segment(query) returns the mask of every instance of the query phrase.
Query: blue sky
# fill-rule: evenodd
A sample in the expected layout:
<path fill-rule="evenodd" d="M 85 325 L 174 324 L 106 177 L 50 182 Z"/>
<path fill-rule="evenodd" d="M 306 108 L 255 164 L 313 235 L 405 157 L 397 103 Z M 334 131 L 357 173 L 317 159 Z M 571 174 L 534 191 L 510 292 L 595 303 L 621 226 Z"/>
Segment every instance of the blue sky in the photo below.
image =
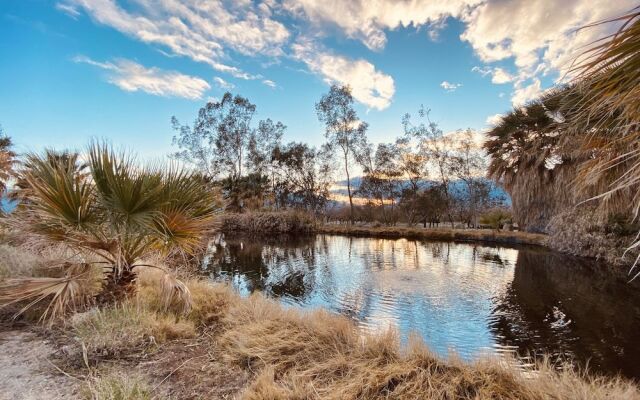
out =
<path fill-rule="evenodd" d="M 352 84 L 360 117 L 370 124 L 369 138 L 374 142 L 391 141 L 401 133 L 401 115 L 415 112 L 422 103 L 433 111 L 431 115 L 446 132 L 470 127 L 481 132 L 496 115 L 534 97 L 555 82 L 566 70 L 567 61 L 581 47 L 603 33 L 598 28 L 576 34 L 575 28 L 589 22 L 616 15 L 634 6 L 631 1 L 612 2 L 573 0 L 560 4 L 553 1 L 456 0 L 452 1 L 278 0 L 253 1 L 101 0 L 1 0 L 0 9 L 0 123 L 22 152 L 46 147 L 81 148 L 93 137 L 107 138 L 115 144 L 128 146 L 146 157 L 163 157 L 172 151 L 170 118 L 174 115 L 183 122 L 191 122 L 202 104 L 228 90 L 247 97 L 258 106 L 257 120 L 269 117 L 289 126 L 284 140 L 304 141 L 316 145 L 323 143 L 323 133 L 313 108 L 330 83 Z"/>

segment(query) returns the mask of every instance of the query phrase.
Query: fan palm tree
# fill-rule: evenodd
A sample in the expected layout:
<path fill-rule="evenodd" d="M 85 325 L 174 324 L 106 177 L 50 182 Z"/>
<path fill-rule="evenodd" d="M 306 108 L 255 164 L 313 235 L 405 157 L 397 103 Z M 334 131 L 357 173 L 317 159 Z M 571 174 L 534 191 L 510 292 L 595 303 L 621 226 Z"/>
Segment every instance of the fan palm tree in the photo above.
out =
<path fill-rule="evenodd" d="M 25 185 L 23 189 L 25 201 L 11 218 L 15 231 L 28 238 L 32 245 L 60 245 L 83 256 L 83 262 L 67 263 L 65 277 L 13 280 L 0 287 L 0 300 L 6 303 L 30 300 L 28 306 L 52 296 L 53 300 L 47 310 L 54 316 L 59 315 L 73 302 L 86 295 L 80 288 L 80 282 L 87 279 L 90 267 L 97 265 L 103 266 L 104 280 L 99 297 L 103 300 L 119 299 L 135 290 L 135 270 L 152 257 L 167 257 L 177 254 L 192 255 L 202 248 L 204 238 L 212 229 L 217 208 L 215 200 L 199 175 L 177 168 L 139 167 L 128 154 L 117 153 L 105 144 L 92 144 L 87 152 L 85 169 L 76 155 L 51 153 L 28 155 L 20 174 Z M 186 288 L 178 281 L 171 279 L 178 291 L 186 292 Z"/>
<path fill-rule="evenodd" d="M 605 211 L 633 210 L 637 216 L 640 209 L 640 40 L 640 6 L 627 14 L 615 19 L 594 24 L 622 23 L 617 32 L 598 41 L 580 57 L 574 70 L 577 74 L 575 89 L 564 101 L 563 112 L 567 117 L 569 132 L 564 141 L 566 147 L 576 147 L 589 157 L 579 168 L 576 183 L 576 189 L 596 191 Z"/>
<path fill-rule="evenodd" d="M 16 154 L 11 150 L 12 145 L 12 141 L 8 136 L 4 136 L 2 132 L 2 127 L 0 127 L 0 193 L 6 192 L 7 187 L 7 183 L 12 176 L 14 166 L 16 162 L 15 158 Z"/>
<path fill-rule="evenodd" d="M 561 100 L 571 88 L 561 87 L 548 93 L 539 99 L 517 108 L 507 114 L 487 133 L 488 139 L 484 146 L 490 157 L 490 162 L 488 170 L 489 177 L 502 184 L 511 195 L 515 218 L 519 225 L 531 231 L 544 231 L 555 209 L 565 206 L 572 201 L 565 187 L 573 177 L 571 171 L 575 163 L 571 155 L 558 146 L 563 134 L 562 120 L 558 113 Z"/>

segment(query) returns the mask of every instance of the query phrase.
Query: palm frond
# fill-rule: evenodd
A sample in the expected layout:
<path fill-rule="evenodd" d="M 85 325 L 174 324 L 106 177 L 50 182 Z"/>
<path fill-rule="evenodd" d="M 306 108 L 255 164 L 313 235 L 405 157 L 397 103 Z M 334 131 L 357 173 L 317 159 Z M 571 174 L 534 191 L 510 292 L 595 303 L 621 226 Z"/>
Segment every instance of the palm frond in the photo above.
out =
<path fill-rule="evenodd" d="M 63 315 L 69 310 L 76 310 L 89 304 L 95 292 L 97 282 L 93 268 L 90 264 L 77 264 L 68 268 L 65 276 L 60 278 L 50 278 L 46 277 L 7 279 L 0 287 L 0 303 L 2 307 L 18 303 L 25 303 L 15 315 L 16 318 L 46 299 L 50 298 L 49 304 L 41 315 L 41 320 L 49 319 L 51 321 Z"/>

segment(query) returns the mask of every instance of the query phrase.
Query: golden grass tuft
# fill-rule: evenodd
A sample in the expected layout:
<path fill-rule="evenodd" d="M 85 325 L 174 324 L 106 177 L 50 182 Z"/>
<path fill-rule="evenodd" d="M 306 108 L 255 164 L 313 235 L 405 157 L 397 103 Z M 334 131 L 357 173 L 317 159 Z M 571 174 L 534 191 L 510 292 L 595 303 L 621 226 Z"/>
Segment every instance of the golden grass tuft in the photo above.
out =
<path fill-rule="evenodd" d="M 176 318 L 174 315 L 170 315 L 158 313 L 132 303 L 126 303 L 109 308 L 98 309 L 85 313 L 76 315 L 71 321 L 73 331 L 77 337 L 85 346 L 89 354 L 104 357 L 117 357 L 138 352 L 169 340 L 196 337 L 196 330 L 194 324 L 190 321 Z"/>
<path fill-rule="evenodd" d="M 136 374 L 117 372 L 112 371 L 96 377 L 89 379 L 83 392 L 84 397 L 88 400 L 149 400 L 153 398 L 151 391 L 146 381 L 140 376 Z"/>

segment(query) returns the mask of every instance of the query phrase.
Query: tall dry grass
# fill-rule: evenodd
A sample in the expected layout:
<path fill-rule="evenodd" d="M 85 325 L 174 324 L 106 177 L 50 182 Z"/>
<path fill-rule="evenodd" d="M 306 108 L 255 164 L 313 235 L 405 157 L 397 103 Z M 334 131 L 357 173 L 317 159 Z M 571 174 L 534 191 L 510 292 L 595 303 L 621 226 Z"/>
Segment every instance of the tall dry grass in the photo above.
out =
<path fill-rule="evenodd" d="M 320 311 L 305 313 L 285 308 L 259 295 L 244 299 L 234 299 L 224 320 L 227 326 L 221 337 L 224 353 L 229 361 L 243 366 L 255 372 L 256 378 L 243 394 L 243 398 L 256 399 L 494 399 L 639 399 L 640 393 L 634 384 L 619 379 L 595 378 L 569 370 L 559 371 L 543 364 L 536 373 L 526 374 L 497 359 L 468 363 L 453 359 L 445 361 L 431 353 L 421 340 L 413 339 L 407 348 L 401 348 L 396 334 L 390 333 L 379 336 L 364 336 L 346 319 Z"/>
<path fill-rule="evenodd" d="M 253 212 L 238 214 L 224 214 L 220 217 L 221 231 L 226 232 L 273 233 L 289 233 L 312 232 L 316 224 L 315 220 L 309 215 L 302 212 L 287 211 L 283 212 Z"/>

